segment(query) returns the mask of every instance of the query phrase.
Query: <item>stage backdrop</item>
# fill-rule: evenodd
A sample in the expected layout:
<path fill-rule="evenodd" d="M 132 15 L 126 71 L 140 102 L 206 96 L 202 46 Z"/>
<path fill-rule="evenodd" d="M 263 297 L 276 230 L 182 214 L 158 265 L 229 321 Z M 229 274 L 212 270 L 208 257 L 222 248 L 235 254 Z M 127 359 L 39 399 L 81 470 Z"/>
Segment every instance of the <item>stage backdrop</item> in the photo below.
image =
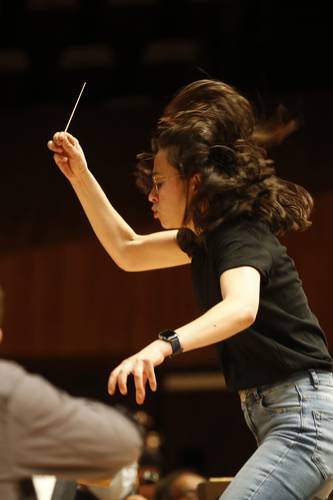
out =
<path fill-rule="evenodd" d="M 5 340 L 1 349 L 5 356 L 44 357 L 67 356 L 71 357 L 90 356 L 124 357 L 134 352 L 156 337 L 158 331 L 165 328 L 175 328 L 196 317 L 200 312 L 193 299 L 191 285 L 190 266 L 140 273 L 127 273 L 117 268 L 94 236 L 86 238 L 2 253 L 0 261 L 1 283 L 6 292 Z M 307 232 L 291 234 L 283 240 L 287 245 L 291 256 L 295 259 L 311 305 L 326 332 L 331 350 L 333 347 L 333 333 L 331 279 L 332 273 L 333 237 L 330 229 L 333 204 L 333 191 L 316 196 L 313 225 Z M 173 361 L 173 366 L 192 364 L 206 366 L 217 361 L 210 348 L 200 351 L 187 354 Z"/>

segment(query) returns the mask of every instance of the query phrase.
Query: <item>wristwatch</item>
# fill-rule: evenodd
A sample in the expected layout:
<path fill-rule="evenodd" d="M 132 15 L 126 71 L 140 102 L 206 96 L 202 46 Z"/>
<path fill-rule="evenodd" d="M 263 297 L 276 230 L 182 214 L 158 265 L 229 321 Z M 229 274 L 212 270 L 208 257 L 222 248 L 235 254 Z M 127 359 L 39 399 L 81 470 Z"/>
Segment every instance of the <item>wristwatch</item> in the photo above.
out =
<path fill-rule="evenodd" d="M 171 358 L 182 352 L 183 350 L 182 346 L 181 346 L 179 338 L 176 332 L 172 330 L 168 329 L 163 331 L 158 334 L 158 338 L 171 344 L 172 349 L 172 353 L 169 357 Z"/>

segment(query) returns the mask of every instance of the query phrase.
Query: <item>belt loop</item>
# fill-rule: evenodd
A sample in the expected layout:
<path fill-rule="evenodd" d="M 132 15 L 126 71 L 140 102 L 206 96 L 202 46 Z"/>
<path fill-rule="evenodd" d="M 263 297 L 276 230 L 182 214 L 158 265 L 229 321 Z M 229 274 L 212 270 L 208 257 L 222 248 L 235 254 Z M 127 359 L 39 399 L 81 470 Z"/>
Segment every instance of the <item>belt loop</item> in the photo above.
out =
<path fill-rule="evenodd" d="M 316 371 L 311 369 L 310 368 L 309 372 L 311 380 L 311 382 L 315 390 L 318 390 L 319 386 L 319 379 Z"/>

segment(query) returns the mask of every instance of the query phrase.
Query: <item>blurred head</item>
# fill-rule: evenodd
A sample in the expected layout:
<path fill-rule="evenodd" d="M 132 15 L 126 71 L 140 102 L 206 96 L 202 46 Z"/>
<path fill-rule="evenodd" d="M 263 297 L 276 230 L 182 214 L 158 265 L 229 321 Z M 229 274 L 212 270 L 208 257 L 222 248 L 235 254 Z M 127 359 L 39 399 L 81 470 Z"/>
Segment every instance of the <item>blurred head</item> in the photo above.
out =
<path fill-rule="evenodd" d="M 159 433 L 151 430 L 147 432 L 145 439 L 145 445 L 139 460 L 138 477 L 138 485 L 137 492 L 139 493 L 148 499 L 153 499 L 155 495 L 155 491 L 156 485 L 160 478 L 160 474 L 163 463 L 163 457 L 160 451 L 161 443 L 161 437 Z"/>
<path fill-rule="evenodd" d="M 155 500 L 198 500 L 197 488 L 199 484 L 206 480 L 203 476 L 191 470 L 178 470 L 165 476 L 157 485 L 155 496 Z"/>
<path fill-rule="evenodd" d="M 172 495 L 175 500 L 198 500 L 197 488 L 199 484 L 205 480 L 203 476 L 190 472 L 184 472 L 177 477 L 174 481 L 172 487 Z"/>
<path fill-rule="evenodd" d="M 152 139 L 152 153 L 138 155 L 138 186 L 146 190 L 155 217 L 159 219 L 164 228 L 183 228 L 190 229 L 199 235 L 213 229 L 223 222 L 239 216 L 258 216 L 267 222 L 275 233 L 290 229 L 304 229 L 310 224 L 307 220 L 312 207 L 311 197 L 304 189 L 276 177 L 273 162 L 267 158 L 266 151 L 254 140 L 255 120 L 253 110 L 248 100 L 237 92 L 234 88 L 219 81 L 209 80 L 201 80 L 190 84 L 179 91 L 167 106 L 155 129 Z"/>

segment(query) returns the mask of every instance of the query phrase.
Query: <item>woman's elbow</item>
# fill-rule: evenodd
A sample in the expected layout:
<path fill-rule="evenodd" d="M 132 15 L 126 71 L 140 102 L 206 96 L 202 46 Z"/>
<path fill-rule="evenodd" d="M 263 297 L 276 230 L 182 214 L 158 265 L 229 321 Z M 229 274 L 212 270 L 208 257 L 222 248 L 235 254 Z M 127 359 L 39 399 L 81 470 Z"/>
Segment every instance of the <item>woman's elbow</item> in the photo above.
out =
<path fill-rule="evenodd" d="M 107 249 L 108 253 L 116 265 L 122 270 L 126 272 L 135 272 L 140 270 L 140 262 L 138 262 L 138 259 L 129 246 L 130 245 L 125 245 L 117 251 L 117 253 L 113 252 L 113 249 Z"/>
<path fill-rule="evenodd" d="M 116 262 L 117 266 L 123 271 L 132 273 L 134 272 L 138 272 L 142 271 L 141 267 L 137 265 L 135 265 L 129 262 L 123 261 L 119 262 Z"/>
<path fill-rule="evenodd" d="M 121 260 L 121 261 L 116 262 L 117 266 L 122 270 L 126 272 L 135 272 L 136 270 L 131 264 L 130 262 L 125 260 Z"/>
<path fill-rule="evenodd" d="M 141 263 L 138 259 L 135 258 L 131 258 L 131 256 L 123 256 L 122 259 L 117 262 L 116 263 L 120 269 L 121 269 L 126 272 L 138 272 L 144 270 Z"/>
<path fill-rule="evenodd" d="M 250 327 L 256 320 L 258 309 L 259 308 L 251 305 L 247 305 L 242 308 L 242 320 L 244 323 L 246 328 Z"/>

